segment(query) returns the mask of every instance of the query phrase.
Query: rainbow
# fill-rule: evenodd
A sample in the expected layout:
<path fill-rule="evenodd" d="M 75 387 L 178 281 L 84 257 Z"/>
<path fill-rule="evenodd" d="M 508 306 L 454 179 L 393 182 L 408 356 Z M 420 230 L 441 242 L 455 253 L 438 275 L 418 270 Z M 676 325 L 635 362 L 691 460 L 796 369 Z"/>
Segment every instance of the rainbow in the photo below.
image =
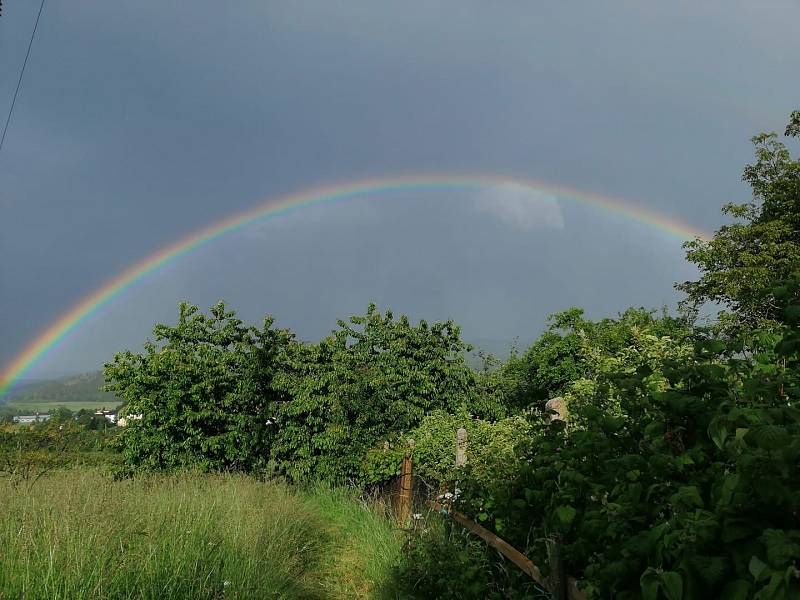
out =
<path fill-rule="evenodd" d="M 10 391 L 13 385 L 43 357 L 73 331 L 91 318 L 96 311 L 166 264 L 176 260 L 228 234 L 242 229 L 262 220 L 323 204 L 329 204 L 391 192 L 448 190 L 455 191 L 471 191 L 510 186 L 548 194 L 562 200 L 590 205 L 648 225 L 681 239 L 708 238 L 706 233 L 672 217 L 638 206 L 626 201 L 546 182 L 494 175 L 427 174 L 358 180 L 347 183 L 329 185 L 271 199 L 251 209 L 239 212 L 194 232 L 152 253 L 124 270 L 87 295 L 43 330 L 13 358 L 0 375 L 0 399 Z"/>

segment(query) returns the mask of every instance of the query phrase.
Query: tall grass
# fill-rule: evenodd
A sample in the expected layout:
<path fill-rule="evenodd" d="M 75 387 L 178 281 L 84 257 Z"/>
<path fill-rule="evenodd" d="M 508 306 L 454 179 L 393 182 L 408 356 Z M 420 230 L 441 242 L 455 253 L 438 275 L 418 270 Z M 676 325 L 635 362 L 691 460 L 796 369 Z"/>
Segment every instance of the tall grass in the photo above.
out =
<path fill-rule="evenodd" d="M 49 475 L 28 489 L 0 480 L 0 598 L 46 599 L 137 598 L 167 599 L 242 598 L 331 598 L 374 597 L 391 593 L 392 572 L 400 555 L 400 542 L 386 519 L 345 492 L 317 489 L 303 494 L 284 485 L 240 476 L 208 475 L 164 476 L 113 482 L 95 470 L 75 469 Z"/>
<path fill-rule="evenodd" d="M 400 582 L 397 577 L 403 560 L 402 542 L 400 534 L 393 526 L 393 518 L 387 506 L 379 500 L 373 500 L 367 503 L 351 490 L 345 488 L 331 489 L 320 486 L 306 492 L 307 497 L 319 510 L 329 525 L 336 551 L 324 553 L 320 565 L 322 587 L 327 597 L 336 598 L 395 598 L 402 595 L 399 591 Z"/>

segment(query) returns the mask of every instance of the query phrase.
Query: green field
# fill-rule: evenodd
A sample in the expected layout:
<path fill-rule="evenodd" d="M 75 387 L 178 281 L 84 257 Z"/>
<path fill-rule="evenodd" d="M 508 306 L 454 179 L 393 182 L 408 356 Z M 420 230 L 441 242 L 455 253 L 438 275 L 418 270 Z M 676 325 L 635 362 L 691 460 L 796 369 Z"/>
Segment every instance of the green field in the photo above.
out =
<path fill-rule="evenodd" d="M 18 400 L 12 400 L 6 404 L 2 405 L 2 408 L 19 413 L 32 414 L 37 413 L 49 413 L 59 407 L 63 407 L 75 412 L 82 409 L 93 410 L 104 408 L 108 410 L 115 408 L 115 405 L 104 404 L 98 401 L 63 401 L 25 400 L 22 399 Z"/>
<path fill-rule="evenodd" d="M 101 391 L 105 381 L 101 372 L 92 372 L 47 380 L 24 382 L 13 388 L 5 399 L 6 403 L 0 405 L 0 412 L 4 409 L 20 413 L 48 413 L 61 405 L 75 412 L 82 409 L 93 410 L 101 408 L 112 409 L 122 402 L 113 393 Z"/>

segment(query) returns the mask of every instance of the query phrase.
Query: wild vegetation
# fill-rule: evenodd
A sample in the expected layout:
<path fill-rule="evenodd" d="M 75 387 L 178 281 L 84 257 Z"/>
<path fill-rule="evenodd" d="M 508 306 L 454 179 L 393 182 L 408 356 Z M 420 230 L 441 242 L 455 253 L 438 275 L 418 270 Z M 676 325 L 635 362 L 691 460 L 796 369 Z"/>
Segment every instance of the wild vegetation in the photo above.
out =
<path fill-rule="evenodd" d="M 577 307 L 552 315 L 548 329 L 529 348 L 501 363 L 488 356 L 484 370 L 471 369 L 457 324 L 417 322 L 370 305 L 365 314 L 340 321 L 330 335 L 316 343 L 302 343 L 267 317 L 259 327 L 245 324 L 222 302 L 205 314 L 192 304 L 181 304 L 177 325 L 157 325 L 143 353 L 121 352 L 105 367 L 106 389 L 125 401 L 130 423 L 110 442 L 118 451 L 114 484 L 93 471 L 82 471 L 83 483 L 55 471 L 20 495 L 20 485 L 6 482 L 11 514 L 25 516 L 16 542 L 7 521 L 0 596 L 31 590 L 32 597 L 122 597 L 130 588 L 147 597 L 310 597 L 529 598 L 545 594 L 526 575 L 448 519 L 420 508 L 402 535 L 379 513 L 360 504 L 357 496 L 391 489 L 404 455 L 412 455 L 422 495 L 441 500 L 506 539 L 548 573 L 573 575 L 588 598 L 659 599 L 723 598 L 764 600 L 800 597 L 800 413 L 796 406 L 800 393 L 800 164 L 775 134 L 756 136 L 756 161 L 743 176 L 753 188 L 754 202 L 723 208 L 733 220 L 708 241 L 689 241 L 686 257 L 699 267 L 699 279 L 677 285 L 687 296 L 675 312 L 630 308 L 613 318 L 591 320 Z M 466 429 L 470 448 L 465 466 L 454 464 L 455 431 Z M 22 449 L 24 429 L 11 429 L 2 444 Z M 794 112 L 785 133 L 800 138 L 800 112 Z M 709 302 L 722 311 L 712 320 L 698 318 Z M 554 416 L 545 403 L 557 397 L 566 414 Z M 78 551 L 92 539 L 99 547 L 96 557 Z M 81 512 L 103 526 L 77 527 Z M 55 492 L 68 505 L 45 508 Z M 49 516 L 62 509 L 70 515 L 62 524 Z M 40 427 L 35 435 L 55 435 L 63 430 Z M 179 523 L 169 537 L 157 525 Z M 72 571 L 65 567 L 68 555 L 80 557 Z M 47 574 L 34 582 L 33 567 Z"/>
<path fill-rule="evenodd" d="M 0 514 L 0 598 L 97 599 L 136 598 L 168 599 L 267 598 L 365 598 L 391 594 L 395 567 L 399 564 L 400 544 L 388 519 L 347 492 L 318 488 L 302 492 L 277 482 L 260 482 L 244 475 L 161 475 L 115 482 L 95 469 L 57 472 L 25 490 L 0 480 L 0 494 L 3 504 Z"/>

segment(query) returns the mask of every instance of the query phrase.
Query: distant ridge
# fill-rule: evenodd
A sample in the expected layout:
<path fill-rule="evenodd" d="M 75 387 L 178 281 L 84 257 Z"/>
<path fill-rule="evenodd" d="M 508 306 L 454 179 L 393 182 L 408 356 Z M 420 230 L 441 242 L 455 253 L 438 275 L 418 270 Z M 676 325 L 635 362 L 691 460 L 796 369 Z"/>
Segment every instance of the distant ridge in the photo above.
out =
<path fill-rule="evenodd" d="M 112 406 L 120 403 L 119 399 L 112 393 L 104 392 L 100 389 L 104 383 L 103 374 L 98 371 L 67 376 L 51 379 L 26 382 L 20 384 L 0 402 L 17 403 L 56 403 L 95 402 L 99 405 L 104 405 Z"/>

